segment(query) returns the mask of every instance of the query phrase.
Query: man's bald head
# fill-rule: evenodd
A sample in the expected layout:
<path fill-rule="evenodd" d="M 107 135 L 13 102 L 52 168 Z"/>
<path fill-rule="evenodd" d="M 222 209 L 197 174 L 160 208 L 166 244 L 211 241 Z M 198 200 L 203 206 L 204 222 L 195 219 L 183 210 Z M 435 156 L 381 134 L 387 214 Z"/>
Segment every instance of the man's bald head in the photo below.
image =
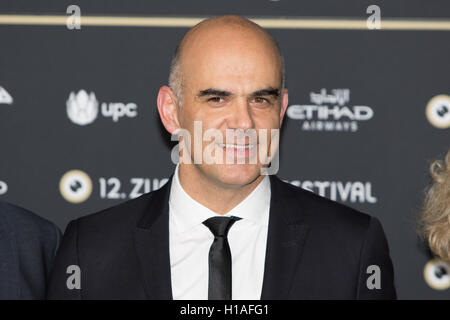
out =
<path fill-rule="evenodd" d="M 181 108 L 182 100 L 182 90 L 186 76 L 183 69 L 183 60 L 187 54 L 186 51 L 188 51 L 194 46 L 208 38 L 214 37 L 214 33 L 220 33 L 226 30 L 230 31 L 237 37 L 245 35 L 253 37 L 266 44 L 267 49 L 274 51 L 279 63 L 281 88 L 280 92 L 282 93 L 285 86 L 285 79 L 284 60 L 278 44 L 274 38 L 265 30 L 257 24 L 245 18 L 234 15 L 224 15 L 203 20 L 188 31 L 180 42 L 176 48 L 171 64 L 169 79 L 169 87 L 172 89 L 178 100 L 178 104 Z"/>

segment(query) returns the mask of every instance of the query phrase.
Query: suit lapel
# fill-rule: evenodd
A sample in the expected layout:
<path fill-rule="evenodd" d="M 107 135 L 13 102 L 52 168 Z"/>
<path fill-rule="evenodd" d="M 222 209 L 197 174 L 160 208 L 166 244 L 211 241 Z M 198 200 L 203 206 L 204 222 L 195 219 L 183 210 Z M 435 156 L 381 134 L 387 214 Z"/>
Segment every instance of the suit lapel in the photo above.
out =
<path fill-rule="evenodd" d="M 170 259 L 169 248 L 169 201 L 170 187 L 172 180 L 172 175 L 166 184 L 158 190 L 153 192 L 142 218 L 139 222 L 134 235 L 135 245 L 141 269 L 145 291 L 148 298 L 154 300 L 169 300 L 173 299 L 172 295 Z"/>
<path fill-rule="evenodd" d="M 305 212 L 299 212 L 298 199 L 294 205 L 294 193 L 291 192 L 290 187 L 286 187 L 283 182 L 274 176 L 270 176 L 271 182 L 271 197 L 269 223 L 263 285 L 261 297 L 262 300 L 277 299 L 288 299 L 291 287 L 292 281 L 298 268 L 301 257 L 310 227 L 303 222 Z"/>

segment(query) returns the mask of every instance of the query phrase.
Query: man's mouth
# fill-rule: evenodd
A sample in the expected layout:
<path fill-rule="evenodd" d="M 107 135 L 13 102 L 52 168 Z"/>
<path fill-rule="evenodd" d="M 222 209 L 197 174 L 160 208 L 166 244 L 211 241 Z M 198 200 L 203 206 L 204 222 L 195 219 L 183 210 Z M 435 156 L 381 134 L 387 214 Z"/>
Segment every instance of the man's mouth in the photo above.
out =
<path fill-rule="evenodd" d="M 229 148 L 245 150 L 246 149 L 253 149 L 255 146 L 255 144 L 241 145 L 235 144 L 231 144 L 217 143 L 218 146 L 224 148 Z"/>

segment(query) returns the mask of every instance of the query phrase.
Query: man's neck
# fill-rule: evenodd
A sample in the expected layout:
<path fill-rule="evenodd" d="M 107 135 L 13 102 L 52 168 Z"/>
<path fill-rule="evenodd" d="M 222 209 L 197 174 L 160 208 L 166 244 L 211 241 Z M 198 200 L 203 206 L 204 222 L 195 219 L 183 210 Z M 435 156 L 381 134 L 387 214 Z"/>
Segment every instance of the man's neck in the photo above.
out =
<path fill-rule="evenodd" d="M 197 168 L 193 164 L 186 165 L 180 164 L 178 170 L 178 178 L 183 189 L 191 198 L 218 214 L 224 215 L 245 199 L 259 184 L 263 180 L 264 176 L 260 176 L 250 183 L 242 186 L 228 186 L 224 184 L 217 183 L 207 177 Z"/>

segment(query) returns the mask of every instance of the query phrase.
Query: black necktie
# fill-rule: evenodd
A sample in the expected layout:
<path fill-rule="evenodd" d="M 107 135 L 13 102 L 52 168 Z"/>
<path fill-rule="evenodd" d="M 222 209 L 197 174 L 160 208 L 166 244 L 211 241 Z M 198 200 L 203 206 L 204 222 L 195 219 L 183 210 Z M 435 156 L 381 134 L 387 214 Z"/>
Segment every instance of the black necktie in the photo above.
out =
<path fill-rule="evenodd" d="M 210 247 L 209 256 L 209 274 L 208 297 L 209 300 L 231 300 L 232 274 L 231 253 L 227 238 L 228 232 L 234 222 L 241 219 L 233 216 L 231 217 L 217 217 L 209 218 L 202 223 L 207 226 L 214 235 L 214 241 Z"/>

